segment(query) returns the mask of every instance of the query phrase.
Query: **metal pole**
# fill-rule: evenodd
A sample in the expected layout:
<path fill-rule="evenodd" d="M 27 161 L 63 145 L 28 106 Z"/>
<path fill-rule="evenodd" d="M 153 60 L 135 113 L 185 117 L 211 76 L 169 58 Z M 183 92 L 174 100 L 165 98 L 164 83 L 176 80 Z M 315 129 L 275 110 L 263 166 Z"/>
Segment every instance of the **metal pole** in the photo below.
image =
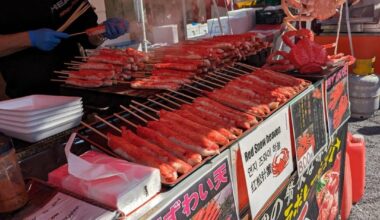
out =
<path fill-rule="evenodd" d="M 144 4 L 143 0 L 139 0 L 139 5 L 141 20 L 142 25 L 143 39 L 143 49 L 146 53 L 148 49 L 147 44 L 146 28 L 145 23 L 145 19 Z"/>
<path fill-rule="evenodd" d="M 218 8 L 216 1 L 217 0 L 213 0 L 213 2 L 216 12 L 218 18 L 219 28 L 221 32 L 222 35 L 224 35 L 222 24 L 220 18 L 220 16 Z"/>
<path fill-rule="evenodd" d="M 186 41 L 188 39 L 187 34 L 187 22 L 186 7 L 186 1 L 184 0 L 182 0 L 182 9 L 183 19 L 184 31 L 184 35 Z"/>

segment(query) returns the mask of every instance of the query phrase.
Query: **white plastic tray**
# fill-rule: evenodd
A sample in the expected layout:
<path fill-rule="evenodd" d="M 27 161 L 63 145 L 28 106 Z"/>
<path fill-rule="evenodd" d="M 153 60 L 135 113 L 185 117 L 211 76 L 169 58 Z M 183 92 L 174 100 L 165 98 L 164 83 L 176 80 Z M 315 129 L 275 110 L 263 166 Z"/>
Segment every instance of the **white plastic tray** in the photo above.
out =
<path fill-rule="evenodd" d="M 77 119 L 81 119 L 83 113 L 81 112 L 68 117 L 59 119 L 55 121 L 49 122 L 44 123 L 36 126 L 28 127 L 17 127 L 10 125 L 0 124 L 0 131 L 4 133 L 8 132 L 6 131 L 26 134 L 39 132 L 48 129 L 53 129 L 67 123 L 68 122 L 73 121 Z"/>
<path fill-rule="evenodd" d="M 37 132 L 29 133 L 21 133 L 9 131 L 3 131 L 3 133 L 11 137 L 12 137 L 29 142 L 33 143 L 49 137 L 64 131 L 75 127 L 79 125 L 81 120 L 81 117 L 80 117 L 76 119 L 68 122 L 66 122 L 56 127 L 52 128 L 45 129 Z"/>
<path fill-rule="evenodd" d="M 44 120 L 42 119 L 58 116 L 62 116 L 63 114 L 67 114 L 70 112 L 82 110 L 83 108 L 82 104 L 81 104 L 73 106 L 62 109 L 50 111 L 34 115 L 22 115 L 16 116 L 12 115 L 0 114 L 0 123 L 1 125 L 1 121 L 13 122 L 24 123 L 37 120 Z"/>
<path fill-rule="evenodd" d="M 15 116 L 22 115 L 33 115 L 55 110 L 61 109 L 77 105 L 81 103 L 81 97 L 56 96 L 40 95 L 32 95 L 24 97 L 0 102 L 0 114 L 15 115 Z"/>
<path fill-rule="evenodd" d="M 0 126 L 3 125 L 7 125 L 22 128 L 33 127 L 41 125 L 46 123 L 50 123 L 55 121 L 65 119 L 65 121 L 67 117 L 70 117 L 78 114 L 83 112 L 83 108 L 78 108 L 74 110 L 66 112 L 61 114 L 55 115 L 50 116 L 39 119 L 29 121 L 21 122 L 14 121 L 8 120 L 4 120 L 0 119 Z"/>

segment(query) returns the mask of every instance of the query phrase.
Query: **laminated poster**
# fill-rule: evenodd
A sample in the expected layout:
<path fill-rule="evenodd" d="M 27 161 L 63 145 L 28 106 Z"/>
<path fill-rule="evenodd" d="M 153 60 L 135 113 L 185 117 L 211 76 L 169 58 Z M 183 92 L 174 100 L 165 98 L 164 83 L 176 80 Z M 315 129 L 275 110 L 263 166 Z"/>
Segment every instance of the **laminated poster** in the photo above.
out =
<path fill-rule="evenodd" d="M 319 83 L 306 94 L 291 104 L 291 114 L 293 129 L 293 137 L 296 153 L 297 168 L 299 175 L 302 175 L 312 162 L 314 158 L 321 150 L 321 149 L 327 145 L 327 135 L 323 96 L 322 83 Z"/>

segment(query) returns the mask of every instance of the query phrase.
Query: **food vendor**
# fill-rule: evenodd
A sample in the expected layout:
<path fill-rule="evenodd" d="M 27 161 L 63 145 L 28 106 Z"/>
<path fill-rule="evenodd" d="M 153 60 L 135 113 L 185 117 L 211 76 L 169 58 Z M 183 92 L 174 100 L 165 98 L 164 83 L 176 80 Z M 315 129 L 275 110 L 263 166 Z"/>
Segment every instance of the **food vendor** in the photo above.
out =
<path fill-rule="evenodd" d="M 57 94 L 59 90 L 58 84 L 50 82 L 54 70 L 64 69 L 64 62 L 68 62 L 75 56 L 80 56 L 79 44 L 84 48 L 94 48 L 103 43 L 104 37 L 110 39 L 114 39 L 125 33 L 127 29 L 126 21 L 118 18 L 113 18 L 109 19 L 104 22 L 106 33 L 93 36 L 88 36 L 84 34 L 71 37 L 69 34 L 82 32 L 89 28 L 97 26 L 97 16 L 91 7 L 79 17 L 63 32 L 57 32 L 56 30 L 67 21 L 84 0 L 46 0 L 42 1 L 32 0 L 26 1 L 14 0 L 12 1 L 1 1 L 0 6 L 0 71 L 7 85 L 6 90 L 6 94 L 11 98 L 34 94 Z"/>

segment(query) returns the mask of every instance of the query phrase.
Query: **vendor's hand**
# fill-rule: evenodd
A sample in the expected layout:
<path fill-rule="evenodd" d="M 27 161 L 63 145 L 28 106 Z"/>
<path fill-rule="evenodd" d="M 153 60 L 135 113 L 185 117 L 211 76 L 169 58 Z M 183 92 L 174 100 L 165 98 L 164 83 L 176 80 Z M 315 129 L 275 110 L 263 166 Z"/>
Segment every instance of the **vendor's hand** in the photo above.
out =
<path fill-rule="evenodd" d="M 128 31 L 128 22 L 122 19 L 118 18 L 110 18 L 105 21 L 104 24 L 106 28 L 106 32 L 105 32 L 104 36 L 109 39 L 114 39 L 124 34 Z"/>
<path fill-rule="evenodd" d="M 49 29 L 37 29 L 39 30 L 29 31 L 29 36 L 31 43 L 32 46 L 44 51 L 50 51 L 54 49 L 61 41 L 63 39 L 65 39 L 69 37 L 69 35 L 65 33 L 61 32 L 59 32 Z"/>

